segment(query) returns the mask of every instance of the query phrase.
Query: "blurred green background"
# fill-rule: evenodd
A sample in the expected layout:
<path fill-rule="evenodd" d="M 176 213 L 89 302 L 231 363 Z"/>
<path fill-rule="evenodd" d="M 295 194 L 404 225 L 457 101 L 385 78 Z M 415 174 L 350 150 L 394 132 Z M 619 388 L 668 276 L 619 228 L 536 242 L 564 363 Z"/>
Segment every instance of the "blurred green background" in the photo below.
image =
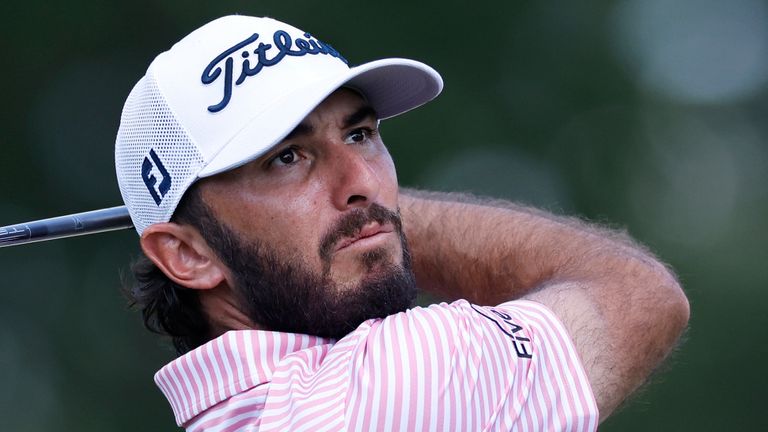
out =
<path fill-rule="evenodd" d="M 209 19 L 231 13 L 269 15 L 287 21 L 334 45 L 352 64 L 392 55 L 423 60 L 441 72 L 447 85 L 442 96 L 428 106 L 382 124 L 384 138 L 395 158 L 402 185 L 482 193 L 516 200 L 628 229 L 676 269 L 692 302 L 692 318 L 687 340 L 663 374 L 600 429 L 606 431 L 684 430 L 768 430 L 766 381 L 768 249 L 768 144 L 768 2 L 757 0 L 641 0 L 578 2 L 557 1 L 387 2 L 364 4 L 358 1 L 157 1 L 107 2 L 72 0 L 65 2 L 5 2 L 0 13 L 1 92 L 0 225 L 121 204 L 113 168 L 113 143 L 124 98 L 155 55 Z M 99 431 L 176 430 L 169 406 L 151 381 L 153 373 L 174 355 L 171 348 L 142 328 L 138 314 L 128 311 L 118 290 L 120 275 L 138 248 L 135 232 L 125 231 L 0 250 L 0 431 Z"/>

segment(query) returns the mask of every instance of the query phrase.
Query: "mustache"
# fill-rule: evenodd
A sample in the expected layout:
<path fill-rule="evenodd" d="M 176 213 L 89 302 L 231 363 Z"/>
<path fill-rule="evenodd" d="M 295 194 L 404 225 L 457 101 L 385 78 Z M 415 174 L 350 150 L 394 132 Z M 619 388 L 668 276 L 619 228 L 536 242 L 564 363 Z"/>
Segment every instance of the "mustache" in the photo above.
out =
<path fill-rule="evenodd" d="M 320 244 L 320 257 L 326 263 L 330 261 L 331 254 L 335 245 L 339 240 L 356 235 L 365 225 L 375 221 L 381 225 L 392 224 L 395 230 L 398 234 L 402 235 L 402 223 L 399 211 L 396 212 L 378 204 L 374 203 L 366 208 L 356 208 L 351 210 L 337 221 L 328 231 L 323 237 Z"/>

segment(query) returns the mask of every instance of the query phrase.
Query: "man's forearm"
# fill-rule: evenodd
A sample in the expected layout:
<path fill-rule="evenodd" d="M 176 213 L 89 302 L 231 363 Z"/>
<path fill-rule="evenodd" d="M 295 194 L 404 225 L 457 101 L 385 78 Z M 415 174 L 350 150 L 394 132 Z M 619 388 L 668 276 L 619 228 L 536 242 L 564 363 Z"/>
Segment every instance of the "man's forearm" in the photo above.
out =
<path fill-rule="evenodd" d="M 503 201 L 480 198 L 464 194 L 431 192 L 403 189 L 400 204 L 406 232 L 413 254 L 415 271 L 420 288 L 450 299 L 463 298 L 482 304 L 496 304 L 522 296 L 550 281 L 577 280 L 590 280 L 618 275 L 616 265 L 629 261 L 641 263 L 664 270 L 646 251 L 622 233 L 594 227 L 573 218 L 560 217 L 535 209 Z"/>

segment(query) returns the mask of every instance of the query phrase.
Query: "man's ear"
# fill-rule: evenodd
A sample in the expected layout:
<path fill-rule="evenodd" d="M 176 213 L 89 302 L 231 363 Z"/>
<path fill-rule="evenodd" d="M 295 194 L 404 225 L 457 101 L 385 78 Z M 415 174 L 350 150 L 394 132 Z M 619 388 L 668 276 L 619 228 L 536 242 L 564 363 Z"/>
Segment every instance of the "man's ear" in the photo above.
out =
<path fill-rule="evenodd" d="M 176 283 L 187 288 L 198 289 L 210 289 L 215 287 L 226 280 L 225 269 L 198 231 L 190 226 L 169 222 L 150 225 L 144 230 L 140 240 L 141 246 L 146 256 L 168 277 Z"/>

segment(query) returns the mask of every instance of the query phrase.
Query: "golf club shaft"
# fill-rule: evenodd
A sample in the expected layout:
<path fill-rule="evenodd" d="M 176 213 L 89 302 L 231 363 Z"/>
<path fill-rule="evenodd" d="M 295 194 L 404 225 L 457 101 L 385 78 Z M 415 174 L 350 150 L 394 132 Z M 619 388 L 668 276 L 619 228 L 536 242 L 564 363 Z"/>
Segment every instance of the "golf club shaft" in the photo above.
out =
<path fill-rule="evenodd" d="M 126 207 L 122 206 L 114 207 L 56 217 L 0 227 L 0 248 L 30 243 L 103 232 L 132 228 L 133 225 Z"/>

